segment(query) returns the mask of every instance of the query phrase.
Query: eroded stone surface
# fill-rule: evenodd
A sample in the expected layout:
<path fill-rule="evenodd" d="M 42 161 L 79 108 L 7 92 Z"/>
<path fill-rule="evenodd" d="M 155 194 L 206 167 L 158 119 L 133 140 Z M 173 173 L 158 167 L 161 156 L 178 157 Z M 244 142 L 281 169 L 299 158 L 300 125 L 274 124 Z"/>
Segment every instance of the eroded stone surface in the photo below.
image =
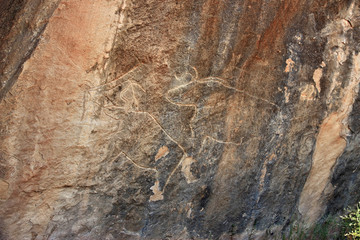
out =
<path fill-rule="evenodd" d="M 37 46 L 14 85 L 0 103 L 0 165 L 1 232 L 4 239 L 202 239 L 209 238 L 268 239 L 286 230 L 291 219 L 295 218 L 311 224 L 328 212 L 334 212 L 360 199 L 359 160 L 359 72 L 360 9 L 357 1 L 226 1 L 206 0 L 202 1 L 62 0 L 54 5 L 54 14 L 35 14 L 35 26 L 45 18 L 48 23 Z M 19 69 L 26 56 L 6 65 L 11 69 Z M 5 76 L 5 83 L 14 75 Z M 34 47 L 25 41 L 24 46 Z"/>

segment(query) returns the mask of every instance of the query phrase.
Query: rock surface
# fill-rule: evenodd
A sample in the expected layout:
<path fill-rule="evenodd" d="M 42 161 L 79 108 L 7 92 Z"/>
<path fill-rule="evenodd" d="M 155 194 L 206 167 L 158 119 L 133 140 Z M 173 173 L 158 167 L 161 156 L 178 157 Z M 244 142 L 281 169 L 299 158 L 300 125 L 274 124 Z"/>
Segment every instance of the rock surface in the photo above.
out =
<path fill-rule="evenodd" d="M 0 0 L 1 83 L 0 88 L 0 217 L 1 238 L 6 239 L 237 239 L 269 239 L 282 234 L 295 218 L 310 226 L 326 214 L 336 212 L 360 200 L 360 126 L 359 122 L 360 112 L 360 4 L 355 0 L 288 0 L 198 1 L 112 0 L 10 1 Z"/>

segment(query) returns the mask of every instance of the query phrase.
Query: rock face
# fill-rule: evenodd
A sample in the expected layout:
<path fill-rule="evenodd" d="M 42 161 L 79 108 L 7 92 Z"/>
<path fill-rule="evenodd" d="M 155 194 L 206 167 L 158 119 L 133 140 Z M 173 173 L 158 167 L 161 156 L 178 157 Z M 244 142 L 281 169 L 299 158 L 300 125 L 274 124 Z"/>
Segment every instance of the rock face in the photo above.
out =
<path fill-rule="evenodd" d="M 295 218 L 310 226 L 326 214 L 336 212 L 360 200 L 360 126 L 359 122 L 360 112 L 360 3 L 355 0 L 257 0 L 228 1 L 208 0 L 194 1 L 116 0 L 2 1 L 0 9 L 1 56 L 0 115 L 0 226 L 2 239 L 203 239 L 207 238 L 268 239 L 280 235 Z"/>

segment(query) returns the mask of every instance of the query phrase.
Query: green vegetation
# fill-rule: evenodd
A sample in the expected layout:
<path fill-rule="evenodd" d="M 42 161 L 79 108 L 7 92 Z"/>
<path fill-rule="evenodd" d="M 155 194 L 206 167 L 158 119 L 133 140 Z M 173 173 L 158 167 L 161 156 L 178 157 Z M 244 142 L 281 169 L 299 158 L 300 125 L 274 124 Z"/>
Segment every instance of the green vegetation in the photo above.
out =
<path fill-rule="evenodd" d="M 314 240 L 343 239 L 341 219 L 331 216 L 328 217 L 318 223 L 313 227 L 309 229 L 303 227 L 299 224 L 291 225 L 290 227 L 289 234 L 283 235 L 282 240 Z"/>
<path fill-rule="evenodd" d="M 355 208 L 351 208 L 347 210 L 347 214 L 345 216 L 341 216 L 341 218 L 343 221 L 344 226 L 345 230 L 345 234 L 344 234 L 348 239 L 355 240 L 360 240 L 360 201 L 356 206 Z"/>
<path fill-rule="evenodd" d="M 301 224 L 292 224 L 288 233 L 283 235 L 282 238 L 284 240 L 344 240 L 360 240 L 360 201 L 355 208 L 351 208 L 347 209 L 345 215 L 340 217 L 336 216 L 329 216 L 321 221 L 320 221 L 313 227 L 309 229 L 302 227 Z"/>

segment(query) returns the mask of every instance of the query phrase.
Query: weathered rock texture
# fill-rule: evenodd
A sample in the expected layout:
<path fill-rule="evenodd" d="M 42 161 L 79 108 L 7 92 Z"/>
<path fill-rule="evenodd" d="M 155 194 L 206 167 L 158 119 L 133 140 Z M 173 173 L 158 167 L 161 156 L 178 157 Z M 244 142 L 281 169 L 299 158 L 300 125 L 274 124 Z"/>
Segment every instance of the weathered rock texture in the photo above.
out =
<path fill-rule="evenodd" d="M 327 214 L 336 212 L 360 200 L 360 126 L 359 122 L 360 110 L 359 84 L 360 80 L 360 3 L 355 0 L 244 0 L 238 1 L 202 0 L 196 1 L 116 0 L 2 1 L 0 9 L 1 82 L 0 89 L 0 159 L 1 239 L 202 239 L 207 238 L 268 239 L 286 230 L 292 218 L 311 225 Z"/>

